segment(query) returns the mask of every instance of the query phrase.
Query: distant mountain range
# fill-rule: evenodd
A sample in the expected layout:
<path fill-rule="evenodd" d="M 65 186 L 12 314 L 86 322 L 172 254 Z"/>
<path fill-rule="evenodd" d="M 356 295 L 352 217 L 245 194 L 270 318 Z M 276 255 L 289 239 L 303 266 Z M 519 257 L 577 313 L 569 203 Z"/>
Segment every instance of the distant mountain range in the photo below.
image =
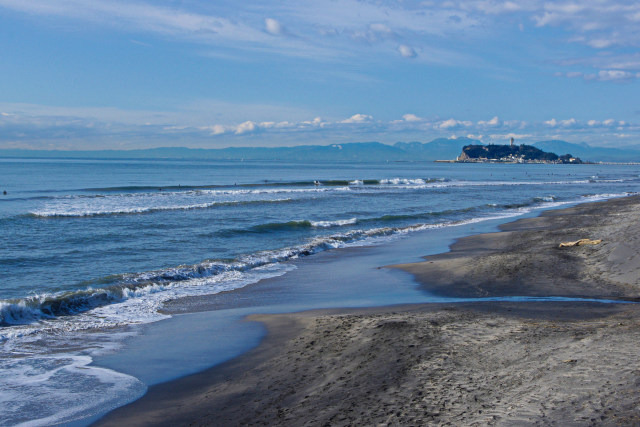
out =
<path fill-rule="evenodd" d="M 584 143 L 578 144 L 570 143 L 560 140 L 551 140 L 547 141 L 540 141 L 533 144 L 535 146 L 545 151 L 549 151 L 558 154 L 571 154 L 576 157 L 580 157 L 583 161 L 598 162 L 640 162 L 640 146 L 637 145 L 624 148 L 610 148 L 590 146 Z"/>
<path fill-rule="evenodd" d="M 378 161 L 427 161 L 456 159 L 464 146 L 482 144 L 479 140 L 467 138 L 448 139 L 440 138 L 426 143 L 416 142 L 400 142 L 390 145 L 374 142 L 335 144 L 323 146 L 319 145 L 305 145 L 290 147 L 235 147 L 220 149 L 195 149 L 179 147 L 127 150 L 71 151 L 41 150 L 0 149 L 0 157 L 59 158 L 128 159 L 192 159 L 215 160 L 270 160 L 312 162 L 324 162 L 349 161 L 353 162 Z M 584 144 L 575 144 L 557 140 L 536 142 L 532 145 L 540 149 L 560 155 L 569 154 L 579 157 L 584 161 L 627 162 L 640 162 L 640 145 L 623 149 L 595 147 Z"/>

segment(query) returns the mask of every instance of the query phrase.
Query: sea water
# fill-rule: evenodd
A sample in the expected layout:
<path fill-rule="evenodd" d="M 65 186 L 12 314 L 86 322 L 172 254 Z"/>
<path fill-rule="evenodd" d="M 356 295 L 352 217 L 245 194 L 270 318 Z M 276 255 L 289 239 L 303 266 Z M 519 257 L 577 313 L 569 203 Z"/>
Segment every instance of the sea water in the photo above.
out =
<path fill-rule="evenodd" d="M 628 165 L 520 165 L 404 163 L 370 163 L 304 164 L 269 162 L 217 162 L 166 160 L 74 160 L 0 159 L 0 202 L 0 424 L 42 425 L 66 422 L 125 403 L 144 392 L 146 384 L 134 376 L 90 364 L 95 357 L 115 351 L 125 338 L 136 334 L 135 326 L 168 318 L 158 310 L 166 300 L 212 294 L 239 289 L 267 278 L 291 274 L 298 261 L 337 248 L 383 245 L 412 234 L 473 223 L 514 218 L 531 212 L 575 203 L 600 200 L 639 192 L 640 180 L 637 167 Z"/>

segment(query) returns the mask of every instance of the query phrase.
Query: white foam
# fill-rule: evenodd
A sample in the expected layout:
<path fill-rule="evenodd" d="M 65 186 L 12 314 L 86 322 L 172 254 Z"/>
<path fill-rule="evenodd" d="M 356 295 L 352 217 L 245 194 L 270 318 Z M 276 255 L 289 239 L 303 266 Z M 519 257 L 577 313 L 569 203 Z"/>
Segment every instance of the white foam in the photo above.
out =
<path fill-rule="evenodd" d="M 258 203 L 281 202 L 293 200 L 280 197 L 285 194 L 295 198 L 312 197 L 317 194 L 351 191 L 368 192 L 395 190 L 414 190 L 440 188 L 495 186 L 580 185 L 592 183 L 594 179 L 587 179 L 556 181 L 480 181 L 409 178 L 380 179 L 378 185 L 363 185 L 363 180 L 352 180 L 345 186 L 316 186 L 301 188 L 277 188 L 203 189 L 182 191 L 127 193 L 100 195 L 67 195 L 50 200 L 29 213 L 43 217 L 77 217 L 116 214 L 137 214 L 157 211 L 207 209 L 222 205 L 237 204 L 253 202 Z M 621 182 L 617 180 L 599 180 L 596 182 Z"/>
<path fill-rule="evenodd" d="M 36 307 L 30 306 L 23 300 L 17 302 L 3 301 L 0 300 L 0 322 L 8 324 L 29 324 L 47 315 Z M 0 334 L 0 342 L 2 339 L 4 335 Z"/>
<path fill-rule="evenodd" d="M 144 392 L 146 386 L 133 377 L 103 368 L 88 366 L 92 360 L 90 355 L 112 350 L 119 340 L 130 334 L 119 334 L 110 332 L 107 342 L 92 331 L 139 323 L 153 322 L 169 317 L 158 312 L 163 302 L 175 298 L 197 295 L 212 294 L 239 288 L 267 277 L 273 277 L 284 274 L 296 266 L 274 263 L 256 267 L 246 272 L 230 271 L 214 276 L 193 278 L 189 280 L 128 290 L 127 298 L 120 303 L 103 306 L 77 315 L 43 320 L 36 324 L 16 326 L 2 329 L 11 331 L 0 344 L 5 355 L 14 352 L 22 357 L 0 359 L 0 419 L 0 425 L 14 425 L 37 426 L 63 423 L 109 410 L 136 398 Z M 86 349 L 75 353 L 45 354 L 53 349 L 42 345 L 42 340 L 54 339 L 58 346 L 64 350 L 65 340 L 70 349 L 80 343 Z M 25 350 L 33 355 L 24 357 Z"/>
<path fill-rule="evenodd" d="M 312 221 L 310 222 L 313 227 L 328 228 L 338 226 L 352 225 L 357 223 L 358 219 L 354 217 L 349 219 L 329 221 Z"/>
<path fill-rule="evenodd" d="M 414 179 L 400 178 L 394 178 L 390 179 L 384 179 L 380 180 L 380 184 L 385 185 L 385 184 L 400 185 L 402 184 L 407 185 L 421 185 L 426 184 L 427 181 L 423 180 L 425 179 L 418 178 Z"/>
<path fill-rule="evenodd" d="M 178 192 L 164 192 L 124 193 L 104 195 L 94 195 L 90 196 L 80 195 L 58 197 L 45 203 L 40 207 L 29 212 L 33 215 L 43 217 L 79 217 L 118 214 L 137 214 L 158 211 L 206 209 L 224 205 L 252 203 L 274 203 L 291 201 L 291 198 L 283 198 L 282 194 L 301 197 L 312 197 L 314 194 L 351 191 L 348 185 L 339 187 L 241 189 L 193 190 Z"/>
<path fill-rule="evenodd" d="M 2 328 L 1 341 L 8 341 L 44 333 L 55 333 L 110 328 L 127 325 L 154 322 L 169 317 L 158 311 L 165 301 L 176 298 L 217 293 L 236 289 L 258 281 L 264 278 L 282 275 L 294 267 L 289 264 L 281 264 L 277 262 L 289 259 L 295 252 L 288 250 L 274 251 L 245 257 L 244 262 L 237 263 L 241 268 L 235 270 L 231 268 L 218 274 L 201 277 L 194 277 L 184 280 L 168 281 L 164 283 L 153 283 L 131 289 L 126 287 L 122 289 L 122 297 L 112 303 L 68 316 L 54 318 L 25 319 L 12 326 Z M 151 272 L 140 275 L 150 277 L 157 276 L 159 272 Z"/>
<path fill-rule="evenodd" d="M 63 354 L 40 354 L 19 358 L 3 358 L 0 362 L 0 388 L 2 392 L 0 400 L 0 425 L 44 426 L 64 423 L 103 412 L 117 407 L 142 395 L 147 387 L 134 377 L 107 369 L 91 366 L 92 359 L 89 355 L 76 352 Z"/>
<path fill-rule="evenodd" d="M 58 295 L 43 295 L 34 297 L 34 303 L 0 301 L 0 313 L 4 322 L 16 325 L 2 329 L 1 341 L 58 328 L 66 331 L 115 326 L 126 324 L 151 322 L 164 318 L 156 311 L 166 299 L 190 295 L 212 294 L 241 287 L 258 280 L 262 277 L 284 274 L 288 267 L 281 262 L 332 248 L 365 244 L 372 239 L 385 238 L 414 231 L 466 224 L 494 219 L 510 218 L 536 210 L 550 208 L 583 201 L 594 201 L 626 195 L 625 193 L 595 195 L 572 201 L 547 201 L 540 204 L 506 210 L 492 215 L 487 214 L 461 221 L 447 221 L 435 224 L 415 224 L 403 227 L 382 227 L 370 229 L 357 229 L 331 235 L 314 237 L 305 244 L 248 254 L 231 263 L 207 262 L 192 266 L 184 266 L 123 276 L 123 283 L 133 284 L 121 288 L 116 296 L 115 290 L 99 289 L 94 292 L 101 307 L 90 309 L 91 302 L 81 310 L 88 310 L 79 314 L 55 318 L 39 309 L 38 304 L 46 303 L 47 298 L 56 298 Z M 357 218 L 340 220 L 312 222 L 313 227 L 323 228 L 357 224 Z M 79 296 L 93 298 L 94 293 L 89 290 L 79 292 Z"/>
<path fill-rule="evenodd" d="M 78 217 L 119 214 L 136 214 L 160 211 L 205 209 L 219 206 L 252 203 L 274 203 L 291 201 L 291 198 L 269 198 L 259 199 L 247 197 L 241 198 L 220 197 L 216 200 L 202 201 L 203 196 L 197 197 L 193 195 L 189 197 L 184 197 L 166 198 L 164 194 L 160 196 L 146 194 L 146 197 L 132 198 L 127 195 L 110 196 L 101 198 L 76 198 L 57 200 L 45 204 L 42 208 L 31 211 L 32 215 L 43 217 Z"/>

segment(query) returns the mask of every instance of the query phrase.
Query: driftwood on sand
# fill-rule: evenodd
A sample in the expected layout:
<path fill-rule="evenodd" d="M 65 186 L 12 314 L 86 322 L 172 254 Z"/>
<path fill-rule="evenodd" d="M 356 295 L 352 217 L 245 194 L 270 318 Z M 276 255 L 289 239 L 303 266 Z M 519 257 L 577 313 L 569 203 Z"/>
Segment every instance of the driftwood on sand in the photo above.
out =
<path fill-rule="evenodd" d="M 563 242 L 559 244 L 559 248 L 568 247 L 587 245 L 596 245 L 601 243 L 602 241 L 601 239 L 595 240 L 585 238 L 575 241 Z"/>

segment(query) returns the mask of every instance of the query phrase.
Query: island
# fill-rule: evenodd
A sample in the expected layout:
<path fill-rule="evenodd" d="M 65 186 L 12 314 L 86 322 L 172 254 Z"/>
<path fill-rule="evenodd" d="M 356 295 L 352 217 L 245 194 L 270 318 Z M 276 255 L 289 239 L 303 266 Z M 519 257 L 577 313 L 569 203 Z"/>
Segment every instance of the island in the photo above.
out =
<path fill-rule="evenodd" d="M 455 161 L 463 163 L 543 163 L 566 164 L 581 164 L 582 162 L 580 158 L 567 154 L 560 156 L 551 152 L 546 152 L 530 145 L 512 145 L 467 145 L 462 148 L 462 152 Z"/>

